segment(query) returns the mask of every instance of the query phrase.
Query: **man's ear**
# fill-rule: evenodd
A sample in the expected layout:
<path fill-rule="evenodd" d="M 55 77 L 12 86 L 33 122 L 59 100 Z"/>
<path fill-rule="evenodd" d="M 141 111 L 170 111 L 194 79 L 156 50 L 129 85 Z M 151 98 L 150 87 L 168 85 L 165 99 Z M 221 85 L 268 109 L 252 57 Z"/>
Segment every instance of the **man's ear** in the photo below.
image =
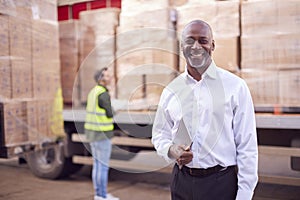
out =
<path fill-rule="evenodd" d="M 183 42 L 181 40 L 180 45 L 180 51 L 183 51 Z"/>
<path fill-rule="evenodd" d="M 212 51 L 216 50 L 215 49 L 215 42 L 216 41 L 212 40 Z"/>

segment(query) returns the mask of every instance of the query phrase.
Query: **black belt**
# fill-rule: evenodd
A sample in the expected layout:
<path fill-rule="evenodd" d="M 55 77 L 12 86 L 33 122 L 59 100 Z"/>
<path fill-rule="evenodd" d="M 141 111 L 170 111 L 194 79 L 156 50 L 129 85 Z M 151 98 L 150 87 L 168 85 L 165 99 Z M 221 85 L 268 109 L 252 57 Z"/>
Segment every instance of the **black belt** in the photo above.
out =
<path fill-rule="evenodd" d="M 216 166 L 205 169 L 203 168 L 190 168 L 186 166 L 183 166 L 181 170 L 182 170 L 187 173 L 191 175 L 192 176 L 207 176 L 229 168 L 233 167 L 235 166 L 223 167 L 219 165 L 216 165 Z"/>

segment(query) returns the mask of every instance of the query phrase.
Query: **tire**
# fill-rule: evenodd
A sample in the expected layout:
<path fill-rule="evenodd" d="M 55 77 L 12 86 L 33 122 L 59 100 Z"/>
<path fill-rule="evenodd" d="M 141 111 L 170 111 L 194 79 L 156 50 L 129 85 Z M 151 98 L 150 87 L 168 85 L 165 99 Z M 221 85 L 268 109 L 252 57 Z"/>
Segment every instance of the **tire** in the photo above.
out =
<path fill-rule="evenodd" d="M 64 153 L 64 145 L 63 143 L 59 143 L 52 146 L 39 150 L 31 152 L 26 155 L 26 160 L 31 171 L 34 175 L 41 178 L 50 179 L 57 179 L 61 178 L 66 177 L 78 171 L 81 167 L 81 165 L 76 165 L 72 163 L 72 159 L 70 158 L 65 158 Z"/>

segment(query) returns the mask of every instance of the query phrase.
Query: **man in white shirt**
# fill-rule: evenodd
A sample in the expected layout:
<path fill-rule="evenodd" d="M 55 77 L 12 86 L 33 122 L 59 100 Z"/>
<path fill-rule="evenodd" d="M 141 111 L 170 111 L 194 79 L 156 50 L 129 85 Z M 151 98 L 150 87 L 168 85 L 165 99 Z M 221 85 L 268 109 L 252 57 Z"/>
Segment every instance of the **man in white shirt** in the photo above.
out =
<path fill-rule="evenodd" d="M 242 200 L 251 199 L 258 180 L 257 170 L 258 164 L 258 154 L 255 117 L 252 99 L 246 83 L 240 78 L 231 73 L 216 66 L 211 57 L 212 52 L 215 47 L 211 28 L 206 22 L 199 20 L 194 20 L 184 27 L 181 46 L 186 62 L 186 70 L 166 87 L 162 93 L 152 132 L 152 142 L 158 153 L 170 162 L 176 161 L 172 174 L 171 191 L 172 200 L 190 200 L 194 199 L 209 200 L 222 199 L 229 200 L 233 199 Z M 176 139 L 179 134 L 187 134 L 188 140 L 181 142 L 184 144 L 188 141 L 193 141 L 186 145 L 180 145 Z M 182 121 L 186 127 L 185 131 L 177 132 Z"/>

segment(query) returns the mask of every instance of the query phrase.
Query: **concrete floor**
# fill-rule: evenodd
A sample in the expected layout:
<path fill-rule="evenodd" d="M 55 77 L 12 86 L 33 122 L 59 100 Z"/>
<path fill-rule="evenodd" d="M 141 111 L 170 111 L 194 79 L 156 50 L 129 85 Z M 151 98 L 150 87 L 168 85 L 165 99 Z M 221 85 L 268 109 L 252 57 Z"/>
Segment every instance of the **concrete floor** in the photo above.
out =
<path fill-rule="evenodd" d="M 16 160 L 0 160 L 0 199 L 7 200 L 80 200 L 93 200 L 93 188 L 90 173 L 91 169 L 89 166 L 85 166 L 82 170 L 68 178 L 61 180 L 54 180 L 56 181 L 41 179 L 33 176 L 27 166 L 28 165 L 18 165 Z M 170 174 L 162 173 L 146 173 L 138 174 L 126 173 L 115 170 L 111 170 L 108 188 L 108 191 L 122 200 L 169 200 L 170 198 L 169 184 L 170 178 Z M 300 187 L 269 184 L 261 184 L 259 183 L 255 191 L 254 200 L 300 200 Z"/>

